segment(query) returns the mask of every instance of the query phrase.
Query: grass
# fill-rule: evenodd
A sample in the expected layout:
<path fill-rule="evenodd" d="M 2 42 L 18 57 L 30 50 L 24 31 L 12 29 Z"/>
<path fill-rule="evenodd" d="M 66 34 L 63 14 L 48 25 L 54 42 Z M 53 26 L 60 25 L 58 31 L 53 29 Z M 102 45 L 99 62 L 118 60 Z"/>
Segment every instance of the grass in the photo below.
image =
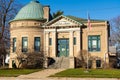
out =
<path fill-rule="evenodd" d="M 40 69 L 0 69 L 0 77 L 17 77 L 17 76 L 31 73 L 36 72 L 42 70 Z"/>
<path fill-rule="evenodd" d="M 85 72 L 85 69 L 70 69 L 57 73 L 56 74 L 51 76 L 52 77 L 70 77 L 83 78 L 120 78 L 120 70 L 118 69 L 90 69 L 89 72 Z"/>

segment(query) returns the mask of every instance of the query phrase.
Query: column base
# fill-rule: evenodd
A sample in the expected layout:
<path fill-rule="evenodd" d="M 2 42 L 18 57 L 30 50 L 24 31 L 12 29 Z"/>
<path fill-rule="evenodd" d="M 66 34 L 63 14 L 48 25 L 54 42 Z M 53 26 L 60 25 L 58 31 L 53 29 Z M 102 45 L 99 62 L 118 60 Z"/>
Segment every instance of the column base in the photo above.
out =
<path fill-rule="evenodd" d="M 69 68 L 75 68 L 75 58 L 73 57 L 69 57 Z"/>

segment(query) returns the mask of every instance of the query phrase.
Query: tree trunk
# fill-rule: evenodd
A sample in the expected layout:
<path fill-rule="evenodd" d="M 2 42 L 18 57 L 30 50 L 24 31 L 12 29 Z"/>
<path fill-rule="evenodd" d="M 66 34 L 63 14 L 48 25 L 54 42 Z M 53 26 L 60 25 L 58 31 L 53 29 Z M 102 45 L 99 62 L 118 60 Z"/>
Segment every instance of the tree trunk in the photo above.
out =
<path fill-rule="evenodd" d="M 2 55 L 3 59 L 3 67 L 5 67 L 5 59 L 4 55 Z"/>

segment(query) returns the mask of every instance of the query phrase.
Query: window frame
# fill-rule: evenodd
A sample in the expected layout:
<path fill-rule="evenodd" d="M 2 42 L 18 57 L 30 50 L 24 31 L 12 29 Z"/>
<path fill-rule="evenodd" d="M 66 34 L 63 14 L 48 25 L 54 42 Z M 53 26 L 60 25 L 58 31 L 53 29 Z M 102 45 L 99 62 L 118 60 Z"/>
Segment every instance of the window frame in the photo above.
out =
<path fill-rule="evenodd" d="M 22 52 L 24 52 L 24 53 L 28 52 L 28 37 L 22 37 Z M 23 46 L 26 45 L 24 43 L 24 39 L 26 38 L 25 42 L 26 40 L 27 42 L 27 46 Z M 24 48 L 25 47 L 27 48 Z"/>
<path fill-rule="evenodd" d="M 15 52 L 16 52 L 16 40 L 17 40 L 15 36 L 13 39 L 13 47 L 12 51 Z"/>
<path fill-rule="evenodd" d="M 39 52 L 40 52 L 41 40 L 41 38 L 39 37 L 34 37 L 34 51 Z M 39 41 L 39 46 L 36 46 L 36 41 Z M 39 38 L 39 40 L 36 39 Z M 38 48 L 37 49 L 37 47 L 38 47 Z"/>
<path fill-rule="evenodd" d="M 93 52 L 100 52 L 101 50 L 101 42 L 100 35 L 89 35 L 88 38 L 88 51 Z M 93 40 L 95 45 L 96 44 L 95 46 L 97 47 L 95 48 L 93 48 L 94 44 L 93 46 Z M 96 43 L 95 43 L 95 42 L 96 42 Z"/>
<path fill-rule="evenodd" d="M 96 68 L 100 68 L 101 66 L 101 60 L 96 60 Z"/>
<path fill-rule="evenodd" d="M 76 45 L 76 37 L 73 37 L 73 44 Z"/>
<path fill-rule="evenodd" d="M 49 38 L 49 46 L 53 45 L 52 44 L 52 38 Z"/>

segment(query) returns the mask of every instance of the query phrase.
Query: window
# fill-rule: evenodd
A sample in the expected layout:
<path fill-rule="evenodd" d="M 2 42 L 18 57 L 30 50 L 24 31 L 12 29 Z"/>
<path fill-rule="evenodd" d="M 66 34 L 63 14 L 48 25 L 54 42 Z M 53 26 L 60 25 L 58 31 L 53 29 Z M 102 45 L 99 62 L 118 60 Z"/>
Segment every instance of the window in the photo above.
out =
<path fill-rule="evenodd" d="M 100 51 L 100 36 L 98 35 L 96 36 L 88 36 L 88 51 L 94 52 L 95 51 Z"/>
<path fill-rule="evenodd" d="M 96 66 L 97 68 L 101 67 L 101 60 L 96 60 Z"/>
<path fill-rule="evenodd" d="M 76 45 L 76 37 L 74 37 L 73 40 L 73 44 Z"/>
<path fill-rule="evenodd" d="M 49 45 L 52 45 L 52 38 L 49 38 Z"/>
<path fill-rule="evenodd" d="M 28 50 L 28 38 L 26 37 L 22 37 L 22 52 L 27 52 Z"/>
<path fill-rule="evenodd" d="M 91 68 L 92 66 L 93 61 L 92 60 L 88 60 L 88 67 Z"/>
<path fill-rule="evenodd" d="M 35 37 L 34 40 L 34 50 L 38 52 L 40 51 L 40 37 Z"/>
<path fill-rule="evenodd" d="M 16 38 L 13 38 L 13 52 L 17 51 L 16 50 Z"/>

